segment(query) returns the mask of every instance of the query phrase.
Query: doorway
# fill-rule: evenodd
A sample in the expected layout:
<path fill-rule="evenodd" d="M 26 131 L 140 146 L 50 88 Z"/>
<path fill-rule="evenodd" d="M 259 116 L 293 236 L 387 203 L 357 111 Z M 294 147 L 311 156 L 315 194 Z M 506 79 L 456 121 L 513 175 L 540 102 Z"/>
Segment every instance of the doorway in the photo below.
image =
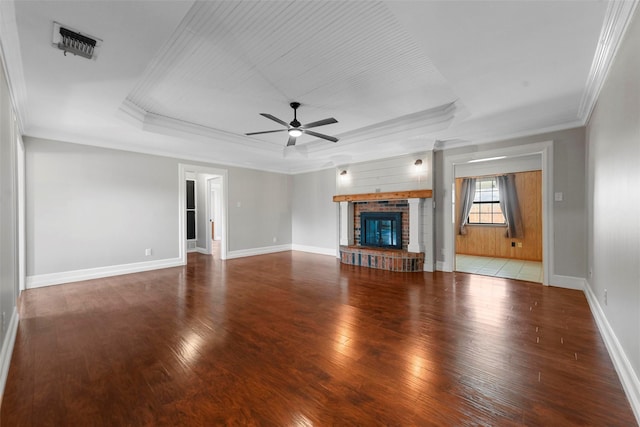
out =
<path fill-rule="evenodd" d="M 553 274 L 553 238 L 552 234 L 553 214 L 553 141 L 542 142 L 482 151 L 477 151 L 461 154 L 444 155 L 444 182 L 447 189 L 443 196 L 443 216 L 446 220 L 444 228 L 444 243 L 442 251 L 444 259 L 438 268 L 443 271 L 454 271 L 455 267 L 456 247 L 455 241 L 456 235 L 456 220 L 455 216 L 456 204 L 455 175 L 468 164 L 486 165 L 488 169 L 492 166 L 491 162 L 501 160 L 517 162 L 519 158 L 525 158 L 529 156 L 538 156 L 540 161 L 542 198 L 541 203 L 542 233 L 541 237 L 542 253 L 542 284 L 548 285 Z M 480 173 L 476 172 L 472 175 L 490 174 L 492 172 Z"/>
<path fill-rule="evenodd" d="M 227 259 L 228 243 L 227 207 L 228 187 L 228 170 L 197 165 L 179 164 L 179 245 L 180 257 L 183 264 L 187 264 L 187 252 L 195 251 L 205 254 L 212 254 L 217 258 L 223 260 Z M 188 180 L 195 181 L 195 220 L 195 224 L 196 232 L 192 239 L 188 240 L 186 234 L 187 226 L 186 185 Z M 216 190 L 213 196 L 212 189 Z M 212 218 L 214 222 L 212 228 Z"/>
<path fill-rule="evenodd" d="M 208 248 L 208 253 L 216 259 L 220 259 L 221 245 L 222 216 L 221 213 L 221 189 L 222 185 L 220 176 L 213 176 L 207 180 L 207 192 L 208 196 L 207 209 L 207 217 L 209 221 L 208 234 L 208 240 L 209 244 Z"/>
<path fill-rule="evenodd" d="M 465 164 L 456 167 L 455 240 L 455 271 L 489 276 L 515 279 L 542 283 L 542 174 L 539 154 L 513 159 L 505 159 L 478 168 L 476 164 Z M 518 219 L 511 218 L 512 224 L 517 222 L 520 226 L 518 230 L 512 229 L 513 237 L 507 237 L 507 220 L 502 208 L 507 208 L 503 191 L 516 201 L 513 211 L 518 212 Z M 474 202 L 467 204 L 468 214 L 463 218 L 461 200 L 471 196 Z M 511 192 L 504 190 L 497 182 L 511 182 Z M 484 175 L 476 175 L 478 171 L 492 174 Z"/>

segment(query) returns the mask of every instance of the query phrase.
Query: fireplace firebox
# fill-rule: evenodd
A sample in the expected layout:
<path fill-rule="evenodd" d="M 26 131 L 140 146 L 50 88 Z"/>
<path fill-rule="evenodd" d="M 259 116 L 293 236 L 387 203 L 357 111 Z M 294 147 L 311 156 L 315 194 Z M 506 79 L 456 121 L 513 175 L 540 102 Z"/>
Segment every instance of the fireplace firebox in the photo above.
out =
<path fill-rule="evenodd" d="M 401 212 L 362 212 L 360 215 L 360 226 L 361 230 L 360 237 L 360 246 L 395 249 L 402 249 L 402 217 Z"/>

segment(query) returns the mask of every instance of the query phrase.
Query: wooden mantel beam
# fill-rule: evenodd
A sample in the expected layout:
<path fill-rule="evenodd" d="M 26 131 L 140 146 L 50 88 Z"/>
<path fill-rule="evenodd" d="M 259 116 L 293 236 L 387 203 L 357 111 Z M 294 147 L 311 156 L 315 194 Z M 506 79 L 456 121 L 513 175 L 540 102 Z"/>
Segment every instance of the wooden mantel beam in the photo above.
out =
<path fill-rule="evenodd" d="M 390 200 L 417 198 L 432 198 L 432 190 L 411 190 L 409 191 L 403 191 L 385 192 L 373 193 L 357 194 L 337 195 L 333 196 L 333 202 L 350 202 L 367 201 Z"/>

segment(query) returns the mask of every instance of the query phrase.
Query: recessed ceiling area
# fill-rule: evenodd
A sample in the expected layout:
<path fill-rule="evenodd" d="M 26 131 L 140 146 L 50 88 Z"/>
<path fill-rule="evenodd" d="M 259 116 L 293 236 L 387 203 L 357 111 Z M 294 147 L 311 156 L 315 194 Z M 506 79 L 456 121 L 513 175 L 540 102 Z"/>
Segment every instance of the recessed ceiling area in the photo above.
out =
<path fill-rule="evenodd" d="M 296 173 L 432 149 L 437 140 L 441 149 L 452 139 L 457 144 L 474 143 L 583 125 L 581 110 L 603 26 L 607 23 L 609 2 L 471 1 L 270 2 L 238 1 L 77 1 L 4 1 L 0 9 L 5 25 L 0 35 L 24 135 L 288 173 Z M 302 124 L 334 116 L 339 121 L 317 130 L 341 139 L 335 143 L 303 134 L 294 146 L 286 148 L 287 132 L 246 136 L 250 132 L 279 128 L 259 113 L 268 113 L 289 123 L 292 119 L 291 101 L 301 102 L 297 115 Z M 54 21 L 102 39 L 98 57 L 91 60 L 64 54 L 50 42 Z"/>

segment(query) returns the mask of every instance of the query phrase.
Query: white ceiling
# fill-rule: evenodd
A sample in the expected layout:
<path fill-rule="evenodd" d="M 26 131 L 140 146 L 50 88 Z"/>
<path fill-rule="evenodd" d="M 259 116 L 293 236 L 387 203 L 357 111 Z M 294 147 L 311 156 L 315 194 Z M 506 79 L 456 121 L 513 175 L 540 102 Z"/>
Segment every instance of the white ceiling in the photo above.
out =
<path fill-rule="evenodd" d="M 585 101 L 593 98 L 594 82 L 603 71 L 592 65 L 599 52 L 615 50 L 616 38 L 605 39 L 601 36 L 627 23 L 616 19 L 608 1 L 382 1 L 345 2 L 329 1 L 204 1 L 2 1 L 2 46 L 24 135 L 291 173 L 432 149 L 437 139 L 444 148 L 449 144 L 473 143 L 583 125 L 590 110 Z M 267 112 L 289 123 L 293 118 L 290 101 L 302 103 L 297 115 L 302 124 L 334 116 L 339 123 L 313 129 L 341 139 L 335 143 L 302 135 L 295 147 L 286 148 L 286 132 L 247 137 L 246 132 L 280 129 L 280 125 L 259 115 Z M 95 61 L 67 55 L 52 45 L 54 21 L 102 40 Z"/>

